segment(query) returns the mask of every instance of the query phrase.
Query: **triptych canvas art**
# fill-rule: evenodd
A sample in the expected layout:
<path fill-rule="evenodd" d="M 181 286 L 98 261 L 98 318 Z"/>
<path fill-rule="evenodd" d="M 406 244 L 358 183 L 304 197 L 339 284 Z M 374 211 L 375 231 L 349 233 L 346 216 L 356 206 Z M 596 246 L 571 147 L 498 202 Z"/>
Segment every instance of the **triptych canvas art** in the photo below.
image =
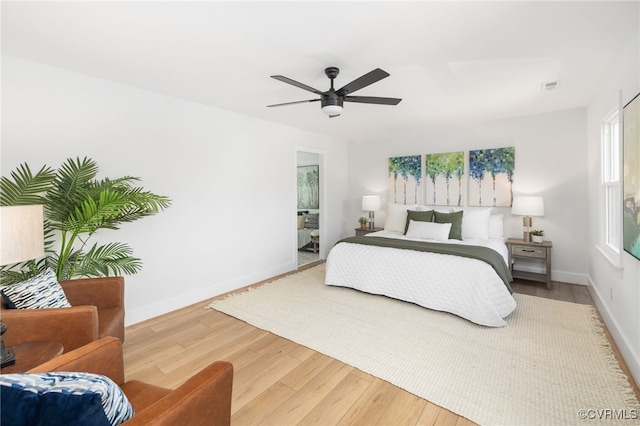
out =
<path fill-rule="evenodd" d="M 389 158 L 389 201 L 400 204 L 423 204 L 445 206 L 461 206 L 465 205 L 472 206 L 511 206 L 513 195 L 513 180 L 515 168 L 515 147 L 470 150 L 465 161 L 465 152 L 440 153 Z"/>

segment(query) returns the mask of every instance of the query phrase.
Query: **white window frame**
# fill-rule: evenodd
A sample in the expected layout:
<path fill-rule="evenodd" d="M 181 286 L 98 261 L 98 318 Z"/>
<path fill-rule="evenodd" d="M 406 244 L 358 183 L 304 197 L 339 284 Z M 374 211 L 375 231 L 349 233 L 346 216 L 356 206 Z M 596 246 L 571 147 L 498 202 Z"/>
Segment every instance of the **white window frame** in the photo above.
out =
<path fill-rule="evenodd" d="M 606 115 L 601 127 L 601 214 L 599 250 L 617 268 L 622 268 L 622 208 L 623 198 L 622 175 L 622 116 L 620 108 L 616 108 Z"/>

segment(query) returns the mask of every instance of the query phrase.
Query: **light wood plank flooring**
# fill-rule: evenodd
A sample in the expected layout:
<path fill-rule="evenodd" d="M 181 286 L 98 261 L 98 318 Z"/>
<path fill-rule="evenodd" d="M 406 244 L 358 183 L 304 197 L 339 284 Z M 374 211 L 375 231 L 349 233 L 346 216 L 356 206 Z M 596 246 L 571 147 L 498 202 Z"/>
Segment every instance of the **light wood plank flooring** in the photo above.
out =
<path fill-rule="evenodd" d="M 417 397 L 397 387 L 336 360 L 252 326 L 220 312 L 203 308 L 211 301 L 208 300 L 126 328 L 124 349 L 126 380 L 137 379 L 161 386 L 174 388 L 214 360 L 226 360 L 234 364 L 234 383 L 232 409 L 232 425 L 245 425 L 470 425 L 474 423 L 426 400 Z M 593 304 L 586 287 L 555 282 L 552 290 L 547 290 L 544 284 L 522 281 L 513 282 L 514 291 L 536 296 L 585 304 Z M 640 395 L 636 385 L 636 394 Z"/>

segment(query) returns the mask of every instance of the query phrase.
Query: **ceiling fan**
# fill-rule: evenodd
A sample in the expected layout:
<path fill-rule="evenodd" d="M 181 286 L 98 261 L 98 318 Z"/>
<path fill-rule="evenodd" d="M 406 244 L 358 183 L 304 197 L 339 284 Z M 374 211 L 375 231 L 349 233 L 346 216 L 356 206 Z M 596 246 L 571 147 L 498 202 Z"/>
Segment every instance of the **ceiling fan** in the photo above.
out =
<path fill-rule="evenodd" d="M 315 99 L 268 105 L 268 107 L 276 107 L 295 104 L 321 101 L 322 111 L 330 117 L 335 117 L 341 114 L 343 107 L 343 102 L 352 102 L 376 104 L 389 105 L 396 105 L 403 99 L 395 98 L 360 96 L 350 96 L 350 94 L 372 84 L 389 76 L 390 74 L 378 68 L 354 80 L 336 91 L 334 88 L 334 80 L 339 73 L 339 68 L 335 67 L 329 67 L 324 70 L 326 75 L 331 81 L 331 88 L 324 92 L 281 75 L 273 75 L 272 78 L 319 95 L 320 99 Z"/>

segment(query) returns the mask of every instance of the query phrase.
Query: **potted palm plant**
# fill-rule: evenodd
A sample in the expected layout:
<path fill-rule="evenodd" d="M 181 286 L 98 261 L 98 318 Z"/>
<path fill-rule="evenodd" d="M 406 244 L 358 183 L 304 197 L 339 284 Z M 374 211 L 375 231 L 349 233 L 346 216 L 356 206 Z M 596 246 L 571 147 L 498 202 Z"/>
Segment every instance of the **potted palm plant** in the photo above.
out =
<path fill-rule="evenodd" d="M 22 164 L 7 177 L 3 176 L 0 181 L 0 206 L 44 204 L 45 258 L 14 265 L 8 265 L 0 269 L 0 278 L 3 284 L 18 282 L 35 275 L 50 267 L 55 271 L 58 280 L 66 280 L 76 277 L 96 277 L 137 273 L 142 267 L 141 260 L 133 256 L 133 251 L 126 243 L 114 242 L 101 245 L 94 243 L 90 245 L 91 237 L 99 230 L 117 230 L 122 223 L 131 222 L 156 214 L 171 206 L 170 198 L 146 191 L 136 185 L 140 178 L 129 176 L 113 179 L 96 179 L 98 167 L 95 161 L 85 158 L 67 159 L 57 170 L 45 165 L 34 175 L 27 164 Z"/>

